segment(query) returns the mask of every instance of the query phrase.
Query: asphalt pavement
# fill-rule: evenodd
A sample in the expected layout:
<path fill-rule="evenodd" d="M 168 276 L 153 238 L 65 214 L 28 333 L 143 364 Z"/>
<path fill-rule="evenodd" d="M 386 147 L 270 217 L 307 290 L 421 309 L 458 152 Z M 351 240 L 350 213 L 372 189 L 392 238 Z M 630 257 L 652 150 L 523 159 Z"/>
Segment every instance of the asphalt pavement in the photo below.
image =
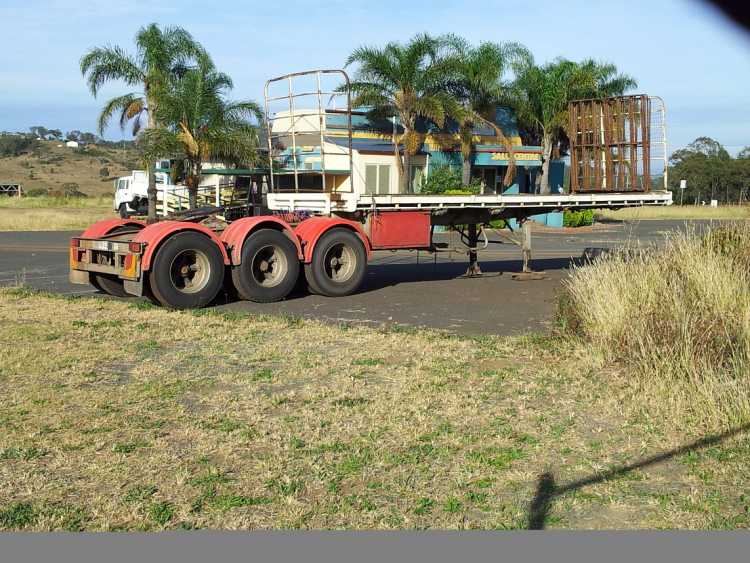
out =
<path fill-rule="evenodd" d="M 483 278 L 462 278 L 467 265 L 465 252 L 444 252 L 435 255 L 416 251 L 376 252 L 360 292 L 347 297 L 327 298 L 298 291 L 281 303 L 263 304 L 229 300 L 222 295 L 215 306 L 221 309 L 266 314 L 285 314 L 339 323 L 361 323 L 374 326 L 393 325 L 423 326 L 470 334 L 513 334 L 534 331 L 547 332 L 553 323 L 556 296 L 573 263 L 588 247 L 613 248 L 628 242 L 643 245 L 659 244 L 668 231 L 685 227 L 685 221 L 641 221 L 629 223 L 616 222 L 597 225 L 593 228 L 552 230 L 540 227 L 532 229 L 533 269 L 545 273 L 542 280 L 517 281 L 512 274 L 521 270 L 520 249 L 513 243 L 492 244 L 479 255 Z M 0 285 L 25 284 L 36 288 L 64 294 L 95 294 L 95 289 L 68 283 L 68 241 L 79 232 L 0 232 Z M 495 233 L 490 238 L 496 241 L 504 240 Z"/>

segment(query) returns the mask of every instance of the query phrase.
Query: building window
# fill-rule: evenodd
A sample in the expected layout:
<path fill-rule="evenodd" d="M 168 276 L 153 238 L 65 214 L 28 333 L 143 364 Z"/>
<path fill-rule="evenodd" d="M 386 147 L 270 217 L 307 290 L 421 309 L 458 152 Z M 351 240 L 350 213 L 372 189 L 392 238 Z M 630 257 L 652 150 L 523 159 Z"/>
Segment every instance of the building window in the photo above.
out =
<path fill-rule="evenodd" d="M 320 173 L 304 173 L 300 170 L 297 175 L 297 188 L 302 191 L 322 191 L 322 177 Z M 276 190 L 284 191 L 295 191 L 295 183 L 294 174 L 280 174 L 274 177 Z"/>
<path fill-rule="evenodd" d="M 472 170 L 472 178 L 480 180 L 482 188 L 480 193 L 484 194 L 497 194 L 497 172 L 495 168 L 479 168 L 479 167 Z"/>
<path fill-rule="evenodd" d="M 391 165 L 366 164 L 365 169 L 365 193 L 371 195 L 384 195 L 390 193 L 390 173 Z"/>

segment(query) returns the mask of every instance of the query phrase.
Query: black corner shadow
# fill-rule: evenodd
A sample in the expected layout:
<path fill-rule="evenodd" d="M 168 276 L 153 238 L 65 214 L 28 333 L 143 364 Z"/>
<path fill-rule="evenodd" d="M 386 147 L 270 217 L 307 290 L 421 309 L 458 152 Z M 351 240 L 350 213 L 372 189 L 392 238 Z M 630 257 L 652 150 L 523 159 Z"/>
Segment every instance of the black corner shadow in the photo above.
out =
<path fill-rule="evenodd" d="M 677 448 L 648 457 L 634 463 L 613 468 L 609 470 L 586 477 L 564 485 L 557 485 L 552 472 L 545 472 L 539 476 L 534 497 L 530 503 L 527 522 L 527 529 L 534 530 L 541 530 L 545 528 L 552 501 L 557 497 L 586 486 L 607 481 L 625 474 L 631 471 L 653 465 L 692 451 L 703 449 L 722 442 L 727 439 L 750 430 L 750 423 L 720 433 L 705 437 Z"/>

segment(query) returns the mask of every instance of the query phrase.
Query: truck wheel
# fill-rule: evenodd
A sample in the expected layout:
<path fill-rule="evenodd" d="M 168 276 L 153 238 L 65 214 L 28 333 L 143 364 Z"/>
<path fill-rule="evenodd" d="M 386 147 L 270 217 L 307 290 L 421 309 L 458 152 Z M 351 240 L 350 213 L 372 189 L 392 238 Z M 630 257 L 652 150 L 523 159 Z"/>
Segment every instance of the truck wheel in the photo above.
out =
<path fill-rule="evenodd" d="M 151 290 L 160 303 L 166 306 L 178 309 L 199 308 L 209 304 L 217 295 L 222 286 L 225 268 L 220 250 L 214 242 L 202 234 L 188 231 L 178 233 L 169 238 L 159 249 L 153 262 L 149 277 Z"/>
<path fill-rule="evenodd" d="M 127 209 L 127 204 L 123 203 L 121 203 L 118 208 L 118 210 L 120 218 L 127 219 L 129 215 Z"/>
<path fill-rule="evenodd" d="M 239 296 L 243 299 L 261 303 L 268 303 L 281 300 L 291 292 L 299 277 L 300 266 L 296 247 L 292 241 L 281 232 L 271 229 L 261 229 L 247 238 L 243 245 L 241 259 L 241 264 L 232 268 L 232 280 Z"/>
<path fill-rule="evenodd" d="M 354 232 L 341 228 L 336 228 L 330 230 L 321 237 L 315 246 L 311 263 L 305 265 L 305 275 L 311 291 L 323 295 L 332 297 L 349 295 L 358 289 L 364 278 L 366 267 L 366 254 L 364 246 L 360 238 Z"/>
<path fill-rule="evenodd" d="M 98 290 L 115 297 L 126 297 L 130 296 L 124 291 L 123 281 L 116 276 L 107 274 L 93 273 L 90 276 L 90 283 Z"/>

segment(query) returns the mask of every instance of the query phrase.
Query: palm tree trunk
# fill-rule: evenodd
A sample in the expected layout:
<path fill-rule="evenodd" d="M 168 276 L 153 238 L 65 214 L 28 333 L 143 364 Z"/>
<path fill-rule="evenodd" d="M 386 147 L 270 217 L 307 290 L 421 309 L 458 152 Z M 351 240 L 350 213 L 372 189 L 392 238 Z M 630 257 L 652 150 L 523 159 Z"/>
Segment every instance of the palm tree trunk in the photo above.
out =
<path fill-rule="evenodd" d="M 399 188 L 403 183 L 403 175 L 404 177 L 403 165 L 399 148 L 399 139 L 394 129 L 392 136 L 392 140 L 394 151 L 394 157 L 396 162 L 399 182 L 398 181 Z"/>
<path fill-rule="evenodd" d="M 465 126 L 463 125 L 459 134 L 461 141 L 462 167 L 462 185 L 465 187 L 471 183 L 471 165 L 472 137 L 471 130 L 467 131 Z"/>
<path fill-rule="evenodd" d="M 191 172 L 191 176 L 189 180 L 188 185 L 189 208 L 194 210 L 197 206 L 197 199 L 201 176 L 202 168 L 202 163 L 199 161 L 195 161 L 190 163 Z"/>
<path fill-rule="evenodd" d="M 495 135 L 502 146 L 504 146 L 508 154 L 508 164 L 504 178 L 502 180 L 502 184 L 503 188 L 510 186 L 514 182 L 516 175 L 516 163 L 513 146 L 510 140 L 505 135 L 501 128 L 491 120 L 479 117 L 489 126 L 495 131 Z"/>
<path fill-rule="evenodd" d="M 464 155 L 462 155 L 462 159 L 463 157 L 462 166 L 462 184 L 464 187 L 468 186 L 471 182 L 471 167 L 470 156 Z"/>
<path fill-rule="evenodd" d="M 152 158 L 150 159 L 147 167 L 148 177 L 147 198 L 148 202 L 147 223 L 150 224 L 157 221 L 156 206 L 157 208 L 157 194 L 155 172 L 155 164 Z M 155 109 L 155 101 L 147 96 L 148 116 L 148 128 L 156 128 Z"/>
<path fill-rule="evenodd" d="M 405 145 L 404 150 L 403 158 L 404 164 L 403 163 L 404 173 L 404 193 L 411 193 L 411 171 L 410 169 L 411 155 L 407 147 Z"/>
<path fill-rule="evenodd" d="M 543 136 L 542 155 L 542 174 L 540 188 L 540 194 L 550 194 L 549 169 L 552 150 L 552 139 L 551 135 L 545 133 Z"/>

